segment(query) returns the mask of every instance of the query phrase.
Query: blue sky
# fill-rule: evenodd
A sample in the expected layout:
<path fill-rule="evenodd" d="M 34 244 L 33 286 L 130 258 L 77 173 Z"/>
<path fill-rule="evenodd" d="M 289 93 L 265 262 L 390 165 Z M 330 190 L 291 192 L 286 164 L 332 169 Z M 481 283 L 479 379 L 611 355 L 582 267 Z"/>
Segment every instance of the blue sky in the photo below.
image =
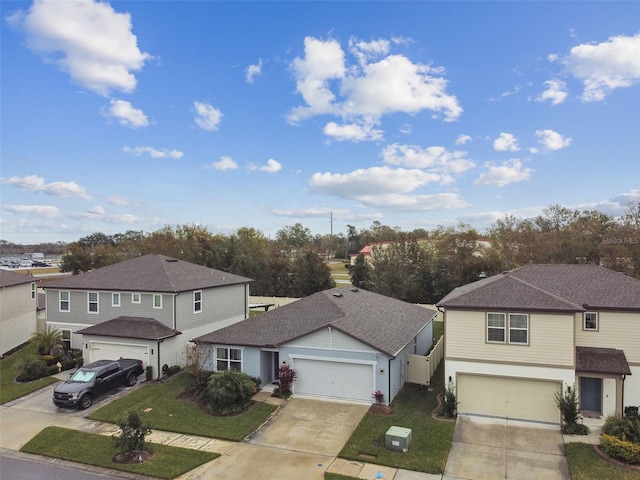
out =
<path fill-rule="evenodd" d="M 249 225 L 272 237 L 283 227 L 300 222 L 316 234 L 333 233 L 346 232 L 348 224 L 366 229 L 375 221 L 407 231 L 466 222 L 481 231 L 506 214 L 530 218 L 552 204 L 622 215 L 628 202 L 640 200 L 640 2 L 310 2 L 118 1 L 112 2 L 42 0 L 34 2 L 1 2 L 1 238 L 12 242 L 73 241 L 94 232 L 154 231 L 165 225 L 200 224 L 215 233 L 228 233 Z"/>

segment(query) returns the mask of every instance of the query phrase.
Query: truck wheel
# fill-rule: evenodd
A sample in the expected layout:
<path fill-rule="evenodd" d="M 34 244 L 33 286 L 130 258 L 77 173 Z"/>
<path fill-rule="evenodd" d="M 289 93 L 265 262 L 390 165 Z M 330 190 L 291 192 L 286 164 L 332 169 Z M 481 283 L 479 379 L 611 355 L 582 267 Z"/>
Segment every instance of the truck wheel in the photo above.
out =
<path fill-rule="evenodd" d="M 79 404 L 79 408 L 82 410 L 89 408 L 92 404 L 93 399 L 92 395 L 88 394 L 84 394 L 81 398 Z"/>
<path fill-rule="evenodd" d="M 127 382 L 126 383 L 128 387 L 132 387 L 132 386 L 136 385 L 137 381 L 137 375 L 136 377 L 135 373 L 130 373 L 127 378 Z"/>

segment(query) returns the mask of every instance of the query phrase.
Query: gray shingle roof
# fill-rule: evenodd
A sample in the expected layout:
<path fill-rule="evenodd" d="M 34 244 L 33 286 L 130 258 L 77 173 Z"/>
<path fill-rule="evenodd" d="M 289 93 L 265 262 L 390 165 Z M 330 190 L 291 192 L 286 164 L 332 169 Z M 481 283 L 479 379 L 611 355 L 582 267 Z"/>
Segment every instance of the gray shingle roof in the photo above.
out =
<path fill-rule="evenodd" d="M 529 265 L 456 288 L 437 304 L 446 308 L 483 309 L 520 309 L 548 311 L 581 311 L 596 309 L 640 310 L 640 281 L 617 272 L 595 265 L 574 265 L 555 264 L 551 265 Z"/>
<path fill-rule="evenodd" d="M 276 347 L 321 329 L 328 327 L 338 330 L 390 356 L 394 356 L 428 324 L 438 312 L 361 289 L 335 288 L 313 294 L 292 303 L 194 339 L 195 342 L 236 345 Z"/>
<path fill-rule="evenodd" d="M 576 372 L 593 373 L 618 374 L 631 375 L 631 371 L 625 355 L 623 351 L 611 348 L 585 347 L 576 347 Z"/>
<path fill-rule="evenodd" d="M 121 316 L 114 319 L 79 330 L 77 333 L 85 335 L 91 335 L 106 336 L 122 338 L 131 338 L 149 340 L 160 340 L 176 336 L 182 333 L 181 332 L 170 328 L 152 318 Z"/>
<path fill-rule="evenodd" d="M 174 293 L 251 282 L 251 279 L 165 256 L 156 254 L 151 254 L 138 257 L 82 274 L 63 277 L 47 285 L 48 288 L 135 291 L 145 292 Z"/>
<path fill-rule="evenodd" d="M 11 286 L 19 285 L 27 283 L 35 282 L 38 281 L 31 276 L 26 274 L 21 274 L 2 269 L 0 269 L 0 288 Z"/>

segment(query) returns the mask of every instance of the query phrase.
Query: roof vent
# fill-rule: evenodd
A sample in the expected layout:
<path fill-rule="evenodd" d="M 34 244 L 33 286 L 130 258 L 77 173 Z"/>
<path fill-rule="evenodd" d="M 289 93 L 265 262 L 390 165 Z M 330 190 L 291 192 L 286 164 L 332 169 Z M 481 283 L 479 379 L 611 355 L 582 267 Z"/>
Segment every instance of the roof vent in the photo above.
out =
<path fill-rule="evenodd" d="M 174 263 L 179 261 L 178 259 L 172 258 L 167 258 L 166 261 L 169 262 Z"/>
<path fill-rule="evenodd" d="M 351 288 L 350 291 L 355 293 L 360 291 L 359 290 L 358 288 L 357 288 Z"/>
<path fill-rule="evenodd" d="M 341 293 L 336 293 L 338 292 L 334 293 L 333 292 L 333 296 L 337 298 L 343 297 L 343 294 Z"/>

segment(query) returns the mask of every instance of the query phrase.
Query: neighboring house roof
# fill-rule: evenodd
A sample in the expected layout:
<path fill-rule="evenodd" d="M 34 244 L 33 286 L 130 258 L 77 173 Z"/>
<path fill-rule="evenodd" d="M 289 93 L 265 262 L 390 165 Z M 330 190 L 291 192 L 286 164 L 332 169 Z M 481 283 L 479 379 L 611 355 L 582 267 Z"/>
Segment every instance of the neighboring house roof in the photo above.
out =
<path fill-rule="evenodd" d="M 480 309 L 520 309 L 546 311 L 585 311 L 593 309 L 640 310 L 640 281 L 620 273 L 596 265 L 532 264 L 456 288 L 436 305 L 447 308 Z"/>
<path fill-rule="evenodd" d="M 29 275 L 25 274 L 21 274 L 13 272 L 6 270 L 0 269 L 0 288 L 24 284 L 29 283 L 36 282 L 36 279 Z"/>
<path fill-rule="evenodd" d="M 61 288 L 91 290 L 110 290 L 176 293 L 187 291 L 238 284 L 250 283 L 251 279 L 158 254 L 151 254 L 138 257 L 82 274 L 63 277 L 48 284 L 47 288 Z"/>
<path fill-rule="evenodd" d="M 611 348 L 583 347 L 578 346 L 576 349 L 576 372 L 594 373 L 631 375 L 631 371 L 625 355 L 623 351 Z"/>
<path fill-rule="evenodd" d="M 277 347 L 324 328 L 330 327 L 358 340 L 390 356 L 394 356 L 425 327 L 438 312 L 429 309 L 361 289 L 338 287 L 313 294 L 295 302 L 194 339 L 193 342 L 266 347 Z"/>
<path fill-rule="evenodd" d="M 114 319 L 82 329 L 76 332 L 77 334 L 139 339 L 150 340 L 161 340 L 179 335 L 181 332 L 170 328 L 152 318 L 121 316 Z"/>

